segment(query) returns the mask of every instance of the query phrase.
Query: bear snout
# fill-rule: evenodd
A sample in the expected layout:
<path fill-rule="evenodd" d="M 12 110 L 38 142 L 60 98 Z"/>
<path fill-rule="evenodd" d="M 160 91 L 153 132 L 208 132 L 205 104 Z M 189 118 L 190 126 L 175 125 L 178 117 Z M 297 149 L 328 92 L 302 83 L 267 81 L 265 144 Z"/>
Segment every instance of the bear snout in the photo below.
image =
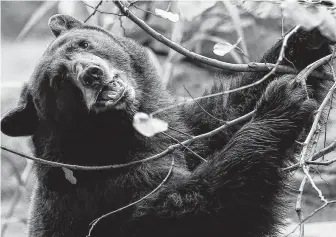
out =
<path fill-rule="evenodd" d="M 103 81 L 104 72 L 100 67 L 96 66 L 90 66 L 85 69 L 80 77 L 80 81 L 84 87 L 90 87 L 96 84 L 101 84 Z"/>

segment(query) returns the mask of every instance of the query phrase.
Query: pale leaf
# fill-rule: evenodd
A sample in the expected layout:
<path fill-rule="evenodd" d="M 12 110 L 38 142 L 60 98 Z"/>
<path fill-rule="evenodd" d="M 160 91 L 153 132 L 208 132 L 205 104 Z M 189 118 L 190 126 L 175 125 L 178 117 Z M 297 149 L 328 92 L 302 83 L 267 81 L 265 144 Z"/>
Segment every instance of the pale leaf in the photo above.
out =
<path fill-rule="evenodd" d="M 147 114 L 145 113 L 139 112 L 134 115 L 133 121 L 133 125 L 136 130 L 143 135 L 149 137 L 151 137 L 158 133 L 166 131 L 168 128 L 168 123 L 159 119 L 151 117 Z"/>
<path fill-rule="evenodd" d="M 165 19 L 167 19 L 171 21 L 171 22 L 175 22 L 179 21 L 179 14 L 171 13 L 173 12 L 168 12 L 164 10 L 156 8 L 155 10 L 155 14 Z"/>
<path fill-rule="evenodd" d="M 219 43 L 215 44 L 213 50 L 214 53 L 219 56 L 223 56 L 229 53 L 235 48 L 236 48 L 238 44 L 239 44 L 242 39 L 240 36 L 235 44 L 233 44 L 233 45 L 227 42 Z"/>
<path fill-rule="evenodd" d="M 65 177 L 71 184 L 75 184 L 77 183 L 77 179 L 74 177 L 73 173 L 74 172 L 70 170 L 70 169 L 62 167 L 63 172 L 64 170 Z"/>

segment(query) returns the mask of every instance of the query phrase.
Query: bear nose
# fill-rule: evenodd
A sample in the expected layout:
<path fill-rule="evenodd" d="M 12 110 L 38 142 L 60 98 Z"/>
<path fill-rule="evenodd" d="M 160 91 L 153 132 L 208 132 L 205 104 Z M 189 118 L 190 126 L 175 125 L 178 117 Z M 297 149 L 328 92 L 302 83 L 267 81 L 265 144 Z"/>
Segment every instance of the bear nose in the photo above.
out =
<path fill-rule="evenodd" d="M 96 66 L 91 66 L 87 68 L 86 72 L 90 75 L 94 77 L 98 77 L 97 78 L 103 75 L 103 71 L 100 67 Z"/>
<path fill-rule="evenodd" d="M 104 74 L 103 70 L 100 68 L 96 66 L 89 66 L 89 67 L 85 69 L 84 74 L 83 72 L 82 82 L 84 86 L 91 86 L 99 82 L 99 80 Z"/>

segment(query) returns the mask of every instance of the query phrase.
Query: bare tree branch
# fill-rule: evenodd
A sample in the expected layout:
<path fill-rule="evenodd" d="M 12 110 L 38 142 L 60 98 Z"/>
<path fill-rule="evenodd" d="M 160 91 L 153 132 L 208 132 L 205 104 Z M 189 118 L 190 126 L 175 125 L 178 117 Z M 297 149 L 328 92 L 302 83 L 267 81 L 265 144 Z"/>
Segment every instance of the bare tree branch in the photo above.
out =
<path fill-rule="evenodd" d="M 323 195 L 321 190 L 318 188 L 313 180 L 313 179 L 310 174 L 309 172 L 309 168 L 308 170 L 307 166 L 304 166 L 302 167 L 305 174 L 308 179 L 313 187 L 317 192 L 322 202 L 326 203 L 327 201 Z"/>
<path fill-rule="evenodd" d="M 296 203 L 295 209 L 299 219 L 300 225 L 299 223 L 300 229 L 300 237 L 304 236 L 304 224 L 303 222 L 304 218 L 302 208 L 302 198 L 305 184 L 307 180 L 307 177 L 305 176 L 302 181 L 300 185 L 299 192 Z"/>
<path fill-rule="evenodd" d="M 318 212 L 320 211 L 330 204 L 332 204 L 336 203 L 336 200 L 331 200 L 333 201 L 329 201 L 323 204 L 323 205 L 316 209 L 312 212 L 305 218 L 300 221 L 299 225 L 295 227 L 292 231 L 285 236 L 286 237 L 290 236 L 293 232 L 294 233 L 297 228 L 302 224 L 313 216 Z M 301 235 L 299 236 L 301 237 Z"/>
<path fill-rule="evenodd" d="M 230 71 L 242 72 L 246 72 L 259 71 L 259 72 L 264 71 L 268 72 L 277 65 L 273 64 L 267 63 L 258 63 L 254 62 L 247 64 L 233 64 L 217 60 L 200 55 L 190 51 L 178 44 L 170 40 L 157 32 L 134 14 L 130 11 L 128 7 L 121 3 L 121 1 L 114 1 L 115 5 L 119 8 L 121 13 L 123 14 L 131 20 L 151 36 L 160 42 L 180 53 L 185 56 L 193 60 L 196 60 L 205 64 L 215 67 Z M 293 68 L 281 65 L 277 66 L 277 72 L 282 73 L 293 74 L 297 74 L 297 70 Z M 314 73 L 314 76 L 317 76 L 317 74 Z"/>
<path fill-rule="evenodd" d="M 161 133 L 163 134 L 170 138 L 176 142 L 189 151 L 198 158 L 204 162 L 207 162 L 207 160 L 202 157 L 188 147 L 180 142 L 180 141 L 175 138 L 164 132 Z"/>
<path fill-rule="evenodd" d="M 216 120 L 221 122 L 225 122 L 225 121 L 219 118 L 218 118 L 211 114 L 209 112 L 205 110 L 199 102 L 195 100 L 187 88 L 183 85 L 183 87 L 188 94 L 195 103 L 199 106 L 201 110 L 212 118 Z"/>
<path fill-rule="evenodd" d="M 311 165 L 322 165 L 327 166 L 331 164 L 336 162 L 336 158 L 333 159 L 328 161 L 321 162 L 311 161 L 307 161 L 306 164 Z"/>
<path fill-rule="evenodd" d="M 88 4 L 81 0 L 80 0 L 84 5 L 90 8 L 94 9 L 95 9 L 96 12 L 98 12 L 102 14 L 105 14 L 119 16 L 124 16 L 123 14 L 113 13 L 115 12 L 110 12 L 102 11 L 97 8 L 96 10 L 95 7 L 92 6 Z"/>
<path fill-rule="evenodd" d="M 331 144 L 323 149 L 322 148 L 319 152 L 315 153 L 311 159 L 313 161 L 314 161 L 323 156 L 335 150 L 336 150 L 336 140 L 334 140 Z"/>
<path fill-rule="evenodd" d="M 292 166 L 285 169 L 287 171 L 296 169 L 301 167 L 305 175 L 301 183 L 299 190 L 299 194 L 297 198 L 296 205 L 296 211 L 299 218 L 299 225 L 291 232 L 287 236 L 294 232 L 300 226 L 300 237 L 304 237 L 304 222 L 312 216 L 317 212 L 325 207 L 329 204 L 336 201 L 332 201 L 328 202 L 323 195 L 322 191 L 318 188 L 314 181 L 309 172 L 309 165 L 313 164 L 317 164 L 321 162 L 313 162 L 312 159 L 317 159 L 327 153 L 335 149 L 335 141 L 328 147 L 323 149 L 314 155 L 308 156 L 310 144 L 313 142 L 317 143 L 313 137 L 317 133 L 318 125 L 320 119 L 325 106 L 332 97 L 334 92 L 336 88 L 336 76 L 334 70 L 332 66 L 332 70 L 335 82 L 334 83 L 329 90 L 316 113 L 313 124 L 305 140 L 302 145 L 303 145 L 302 151 L 300 155 L 299 162 Z M 321 200 L 324 204 L 309 215 L 308 217 L 304 218 L 301 205 L 302 205 L 302 197 L 305 184 L 308 179 L 312 186 L 316 191 Z M 309 65 L 303 70 L 299 74 L 296 78 L 296 81 L 302 82 L 305 81 L 309 74 L 318 67 L 332 60 L 336 55 L 332 54 L 320 59 L 313 63 Z M 328 162 L 324 162 L 322 163 L 328 165 L 336 161 L 336 157 L 335 159 Z"/>
<path fill-rule="evenodd" d="M 300 164 L 303 165 L 305 161 L 309 143 L 311 142 L 313 135 L 318 127 L 318 123 L 321 117 L 323 111 L 326 105 L 331 98 L 336 88 L 336 80 L 335 82 L 329 90 L 329 91 L 324 99 L 321 104 L 315 116 L 313 124 L 309 133 L 306 138 L 306 139 L 303 144 L 303 148 L 299 159 Z M 298 80 L 305 80 L 310 72 L 319 66 L 323 65 L 323 64 L 328 62 L 334 55 L 329 55 L 306 67 L 307 71 L 301 74 L 301 73 L 297 76 Z"/>
<path fill-rule="evenodd" d="M 291 35 L 293 33 L 297 30 L 295 27 L 291 33 L 287 35 L 288 37 L 284 39 L 284 41 L 281 52 L 278 59 L 276 66 L 267 74 L 264 77 L 257 81 L 253 83 L 244 86 L 229 90 L 204 96 L 198 97 L 193 99 L 193 101 L 198 101 L 204 99 L 218 96 L 231 93 L 250 88 L 251 87 L 261 84 L 263 82 L 272 74 L 278 69 L 279 64 L 283 58 L 284 56 L 284 49 L 286 45 L 288 39 Z M 328 62 L 333 58 L 336 57 L 336 55 L 330 54 L 311 64 L 298 75 L 296 80 L 300 82 L 304 81 L 313 70 L 322 65 Z M 185 101 L 187 102 L 182 102 L 160 109 L 155 111 L 150 114 L 151 116 L 155 116 L 154 115 L 173 108 L 183 105 L 187 103 L 190 103 L 190 101 Z M 331 92 L 330 96 L 334 92 Z M 325 106 L 324 104 L 323 109 Z"/>
<path fill-rule="evenodd" d="M 313 136 L 317 129 L 318 125 L 320 119 L 324 109 L 328 102 L 332 97 L 336 89 L 336 79 L 333 85 L 332 85 L 324 99 L 321 104 L 315 116 L 314 121 L 309 133 L 306 138 L 302 145 L 303 145 L 302 151 L 300 155 L 299 162 L 299 163 L 291 166 L 284 169 L 284 171 L 292 171 L 298 169 L 299 167 L 303 167 L 304 166 L 306 161 L 311 161 L 312 161 L 312 159 L 315 155 L 311 157 L 307 160 L 307 155 L 309 144 L 311 143 L 312 139 Z M 331 54 L 324 57 L 309 65 L 303 70 L 299 74 L 296 78 L 297 81 L 305 80 L 308 76 L 310 72 L 311 72 L 318 67 L 328 62 L 336 56 L 336 55 L 332 54 Z M 328 146 L 328 151 L 329 151 L 333 150 L 335 145 L 333 145 L 329 148 Z M 333 72 L 335 79 L 336 77 L 333 67 L 332 69 Z M 323 153 L 326 154 L 327 152 Z"/>

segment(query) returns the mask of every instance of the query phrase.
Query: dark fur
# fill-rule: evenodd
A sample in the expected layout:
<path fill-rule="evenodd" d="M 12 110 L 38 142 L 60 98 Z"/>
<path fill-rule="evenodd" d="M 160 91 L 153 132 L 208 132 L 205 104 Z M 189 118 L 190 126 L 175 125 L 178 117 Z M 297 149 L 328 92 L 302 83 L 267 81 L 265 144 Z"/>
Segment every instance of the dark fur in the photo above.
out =
<path fill-rule="evenodd" d="M 299 85 L 292 82 L 293 76 L 280 76 L 265 89 L 271 78 L 260 86 L 232 94 L 202 101 L 204 108 L 222 120 L 231 120 L 256 108 L 257 112 L 251 121 L 236 125 L 211 138 L 195 143 L 190 147 L 210 161 L 201 164 L 182 149 L 158 160 L 127 168 L 104 171 L 73 171 L 78 183 L 74 185 L 65 179 L 63 171 L 59 168 L 53 168 L 40 164 L 36 164 L 37 183 L 33 194 L 29 222 L 29 237 L 83 237 L 88 234 L 89 223 L 100 216 L 123 206 L 142 197 L 157 187 L 167 174 L 173 156 L 176 163 L 169 181 L 156 193 L 137 205 L 102 220 L 93 231 L 93 236 L 193 236 L 275 236 L 279 229 L 283 204 L 280 198 L 283 191 L 285 176 L 279 169 L 285 165 L 295 141 L 311 117 L 317 103 L 312 100 L 306 100 L 305 90 Z M 11 136 L 32 135 L 35 155 L 44 159 L 82 165 L 100 165 L 124 163 L 158 153 L 174 142 L 162 134 L 149 138 L 143 137 L 133 129 L 131 111 L 110 111 L 98 114 L 87 113 L 82 101 L 80 90 L 71 84 L 66 84 L 62 90 L 52 87 L 51 76 L 63 69 L 67 52 L 64 48 L 68 41 L 75 40 L 74 32 L 84 38 L 95 31 L 99 45 L 89 51 L 116 63 L 116 67 L 128 72 L 134 80 L 139 101 L 137 111 L 149 113 L 175 102 L 168 92 L 164 90 L 159 77 L 149 59 L 145 49 L 129 39 L 115 37 L 99 28 L 79 24 L 71 18 L 58 17 L 49 24 L 57 38 L 49 47 L 37 67 L 30 81 L 23 91 L 19 105 L 2 119 L 2 131 Z M 330 53 L 327 41 L 316 31 L 306 32 L 302 30 L 290 39 L 286 53 L 287 58 L 299 69 Z M 196 104 L 178 108 L 159 115 L 172 127 L 193 135 L 210 131 L 220 125 L 219 121 L 211 120 Z M 223 78 L 223 84 L 214 86 L 211 92 L 217 92 L 225 88 L 234 88 L 260 79 L 266 73 L 245 73 L 233 76 L 230 80 Z M 310 77 L 308 83 L 312 88 L 312 96 L 317 99 L 324 83 L 318 79 Z M 280 41 L 263 57 L 262 62 L 275 62 L 281 46 Z M 187 137 L 171 130 L 167 133 L 182 141 Z M 63 21 L 72 23 L 63 25 Z"/>

